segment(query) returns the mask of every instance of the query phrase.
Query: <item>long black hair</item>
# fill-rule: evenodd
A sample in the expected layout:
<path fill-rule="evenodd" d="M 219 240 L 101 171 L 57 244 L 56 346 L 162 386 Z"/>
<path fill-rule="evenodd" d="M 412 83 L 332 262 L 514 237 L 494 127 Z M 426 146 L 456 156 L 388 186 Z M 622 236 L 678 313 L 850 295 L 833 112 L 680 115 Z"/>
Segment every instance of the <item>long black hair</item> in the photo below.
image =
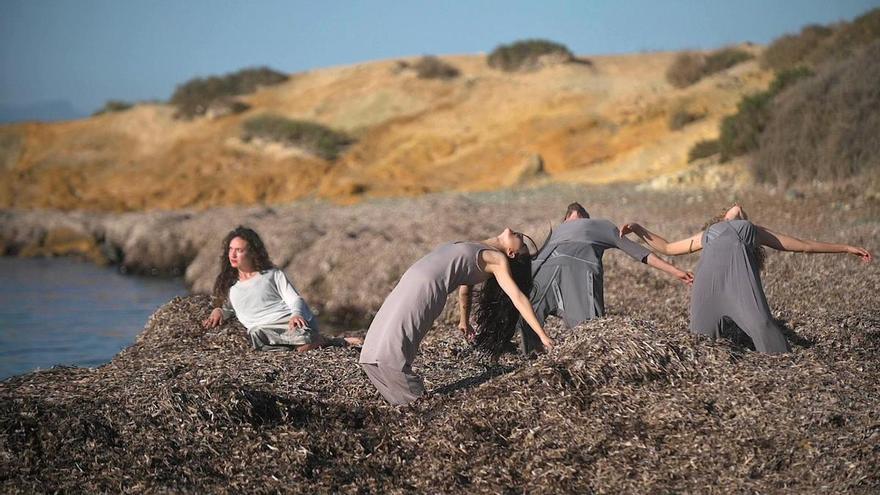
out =
<path fill-rule="evenodd" d="M 231 241 L 237 237 L 246 241 L 248 248 L 247 254 L 257 271 L 264 271 L 275 267 L 270 259 L 265 246 L 259 235 L 254 230 L 242 226 L 238 226 L 227 234 L 223 240 L 220 258 L 220 271 L 215 281 L 213 292 L 213 303 L 215 307 L 220 307 L 228 298 L 229 290 L 238 280 L 238 270 L 230 265 L 228 254 Z"/>
<path fill-rule="evenodd" d="M 475 346 L 493 357 L 499 356 L 505 349 L 513 337 L 520 314 L 507 294 L 503 290 L 494 276 L 482 284 L 476 298 L 474 313 L 475 324 L 478 331 L 475 341 Z M 509 263 L 512 277 L 520 291 L 528 297 L 532 288 L 531 255 L 524 253 L 519 253 Z"/>

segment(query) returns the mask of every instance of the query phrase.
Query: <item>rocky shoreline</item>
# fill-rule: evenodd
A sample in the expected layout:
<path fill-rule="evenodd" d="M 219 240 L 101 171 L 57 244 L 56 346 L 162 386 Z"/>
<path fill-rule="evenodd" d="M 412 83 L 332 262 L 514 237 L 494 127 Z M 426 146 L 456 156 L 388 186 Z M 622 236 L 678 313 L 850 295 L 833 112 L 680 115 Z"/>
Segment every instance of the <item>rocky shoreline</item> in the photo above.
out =
<path fill-rule="evenodd" d="M 482 239 L 508 226 L 524 230 L 540 241 L 570 201 L 580 200 L 597 216 L 619 222 L 642 220 L 673 236 L 697 230 L 705 220 L 731 201 L 741 200 L 777 226 L 795 226 L 802 235 L 850 235 L 850 230 L 821 228 L 804 210 L 816 210 L 821 217 L 839 217 L 838 225 L 873 226 L 871 213 L 878 211 L 878 202 L 859 197 L 856 204 L 845 195 L 823 192 L 781 200 L 769 190 L 723 192 L 647 191 L 633 186 L 581 187 L 556 185 L 542 188 L 466 194 L 437 194 L 414 198 L 376 200 L 348 206 L 316 201 L 279 206 L 228 207 L 205 210 L 182 210 L 116 214 L 99 212 L 45 210 L 0 210 L 0 252 L 9 256 L 77 256 L 99 264 L 115 264 L 122 273 L 162 276 L 181 276 L 194 293 L 209 293 L 216 273 L 222 237 L 238 224 L 254 227 L 263 236 L 274 262 L 288 273 L 300 289 L 318 308 L 336 314 L 365 315 L 376 310 L 406 268 L 434 245 L 452 239 Z M 873 237 L 866 231 L 865 240 Z"/>

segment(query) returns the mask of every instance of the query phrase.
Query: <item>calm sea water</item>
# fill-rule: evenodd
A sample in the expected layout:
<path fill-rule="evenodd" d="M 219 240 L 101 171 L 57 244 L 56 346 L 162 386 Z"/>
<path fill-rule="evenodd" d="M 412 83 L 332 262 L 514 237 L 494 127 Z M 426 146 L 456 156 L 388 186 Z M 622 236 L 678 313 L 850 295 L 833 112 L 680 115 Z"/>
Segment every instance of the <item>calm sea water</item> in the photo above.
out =
<path fill-rule="evenodd" d="M 106 363 L 123 348 L 133 343 L 153 311 L 175 296 L 187 294 L 187 289 L 181 279 L 168 280 L 120 275 L 115 269 L 69 259 L 23 259 L 0 257 L 0 271 L 2 278 L 0 285 L 0 379 L 56 365 L 96 366 Z"/>

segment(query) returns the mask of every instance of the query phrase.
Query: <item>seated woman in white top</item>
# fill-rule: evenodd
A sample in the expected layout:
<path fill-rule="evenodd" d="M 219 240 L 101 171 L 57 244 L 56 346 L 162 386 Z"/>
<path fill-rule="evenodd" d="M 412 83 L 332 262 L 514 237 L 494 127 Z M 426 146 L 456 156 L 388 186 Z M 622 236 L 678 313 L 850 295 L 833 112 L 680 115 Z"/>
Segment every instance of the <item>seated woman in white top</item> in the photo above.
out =
<path fill-rule="evenodd" d="M 216 306 L 204 323 L 205 328 L 215 327 L 234 315 L 247 329 L 251 343 L 256 350 L 281 350 L 294 348 L 302 352 L 329 344 L 360 345 L 363 341 L 358 338 L 350 338 L 327 340 L 320 335 L 317 320 L 306 303 L 282 271 L 275 267 L 270 260 L 264 244 L 257 233 L 251 229 L 240 226 L 228 234 L 223 242 L 224 250 L 221 256 L 221 269 L 214 286 L 214 302 Z"/>

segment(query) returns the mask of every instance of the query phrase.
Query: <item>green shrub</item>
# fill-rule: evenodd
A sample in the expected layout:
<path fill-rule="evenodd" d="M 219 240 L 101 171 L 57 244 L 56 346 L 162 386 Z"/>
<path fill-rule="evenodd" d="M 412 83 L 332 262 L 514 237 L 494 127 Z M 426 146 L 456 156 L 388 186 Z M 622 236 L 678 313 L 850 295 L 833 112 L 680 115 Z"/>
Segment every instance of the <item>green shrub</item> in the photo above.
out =
<path fill-rule="evenodd" d="M 808 57 L 808 61 L 816 66 L 827 61 L 837 61 L 842 60 L 854 54 L 859 48 L 869 44 L 876 40 L 880 39 L 880 8 L 876 8 L 860 16 L 850 23 L 841 23 L 827 40 L 819 45 Z"/>
<path fill-rule="evenodd" d="M 107 113 L 111 113 L 123 111 L 133 108 L 134 104 L 129 102 L 118 100 L 108 100 L 102 108 L 93 113 L 92 116 L 96 116 Z"/>
<path fill-rule="evenodd" d="M 425 55 L 411 66 L 416 72 L 419 78 L 426 79 L 454 79 L 460 75 L 460 71 L 454 66 L 432 55 Z"/>
<path fill-rule="evenodd" d="M 752 54 L 743 50 L 735 48 L 724 48 L 711 53 L 705 58 L 704 73 L 704 77 L 727 69 L 755 57 Z"/>
<path fill-rule="evenodd" d="M 806 26 L 800 33 L 786 35 L 774 40 L 762 54 L 761 61 L 763 67 L 777 70 L 781 70 L 801 65 L 817 66 L 827 61 L 840 60 L 852 55 L 858 48 L 866 45 L 880 38 L 880 9 L 873 9 L 850 22 L 844 22 L 830 27 L 815 25 Z"/>
<path fill-rule="evenodd" d="M 169 102 L 176 107 L 178 116 L 184 118 L 190 118 L 204 114 L 212 102 L 224 98 L 252 93 L 259 87 L 278 84 L 289 79 L 287 75 L 265 67 L 244 69 L 227 75 L 193 79 L 177 87 Z"/>
<path fill-rule="evenodd" d="M 280 116 L 272 115 L 263 115 L 244 121 L 242 139 L 247 142 L 255 138 L 259 138 L 274 142 L 301 147 L 327 160 L 334 160 L 349 145 L 355 140 L 346 134 L 313 122 L 288 119 Z"/>
<path fill-rule="evenodd" d="M 774 79 L 767 90 L 774 96 L 778 94 L 788 87 L 800 80 L 814 75 L 814 72 L 810 69 L 804 66 L 800 66 L 787 69 L 777 72 Z"/>
<path fill-rule="evenodd" d="M 721 123 L 719 142 L 722 161 L 726 161 L 735 156 L 741 155 L 757 149 L 760 135 L 769 119 L 769 105 L 773 97 L 768 91 L 745 96 L 738 104 L 736 114 L 725 117 Z"/>
<path fill-rule="evenodd" d="M 700 80 L 703 76 L 703 69 L 705 62 L 705 57 L 701 54 L 690 52 L 684 52 L 677 55 L 673 62 L 667 70 L 666 75 L 667 80 L 675 87 L 682 88 L 689 86 Z"/>
<path fill-rule="evenodd" d="M 572 61 L 576 58 L 567 47 L 561 44 L 546 40 L 536 39 L 515 41 L 511 44 L 498 46 L 491 52 L 488 58 L 488 63 L 490 67 L 506 71 L 526 70 L 538 68 L 542 57 L 552 55 L 559 57 L 561 61 L 568 62 Z"/>
<path fill-rule="evenodd" d="M 799 34 L 793 35 L 785 35 L 773 41 L 761 55 L 761 66 L 778 71 L 804 64 L 809 56 L 820 44 L 824 40 L 832 34 L 833 30 L 827 27 L 816 25 L 810 25 L 803 28 Z"/>
<path fill-rule="evenodd" d="M 699 141 L 690 148 L 688 155 L 688 164 L 699 159 L 714 155 L 720 152 L 720 145 L 719 140 L 703 140 Z"/>
<path fill-rule="evenodd" d="M 683 128 L 687 125 L 696 121 L 700 120 L 705 117 L 705 114 L 699 113 L 695 113 L 683 107 L 680 107 L 671 114 L 668 121 L 668 125 L 671 130 L 679 130 Z"/>
<path fill-rule="evenodd" d="M 836 180 L 856 176 L 868 171 L 880 172 L 880 92 L 877 85 L 880 80 L 880 39 L 845 60 L 825 66 L 813 77 L 799 81 L 777 97 L 771 117 L 760 139 L 760 147 L 751 164 L 754 174 L 759 181 L 784 185 L 815 180 Z"/>
<path fill-rule="evenodd" d="M 725 117 L 722 121 L 719 140 L 722 161 L 726 161 L 733 157 L 758 150 L 760 137 L 771 117 L 771 104 L 775 96 L 783 90 L 797 81 L 813 74 L 809 69 L 800 67 L 782 71 L 776 75 L 768 90 L 750 95 L 744 96 L 737 106 L 737 112 L 733 115 Z"/>
<path fill-rule="evenodd" d="M 753 58 L 751 54 L 743 50 L 735 48 L 724 48 L 705 55 L 693 52 L 684 52 L 679 54 L 667 70 L 666 77 L 670 84 L 678 88 L 682 88 L 692 85 L 707 76 L 716 73 Z"/>

